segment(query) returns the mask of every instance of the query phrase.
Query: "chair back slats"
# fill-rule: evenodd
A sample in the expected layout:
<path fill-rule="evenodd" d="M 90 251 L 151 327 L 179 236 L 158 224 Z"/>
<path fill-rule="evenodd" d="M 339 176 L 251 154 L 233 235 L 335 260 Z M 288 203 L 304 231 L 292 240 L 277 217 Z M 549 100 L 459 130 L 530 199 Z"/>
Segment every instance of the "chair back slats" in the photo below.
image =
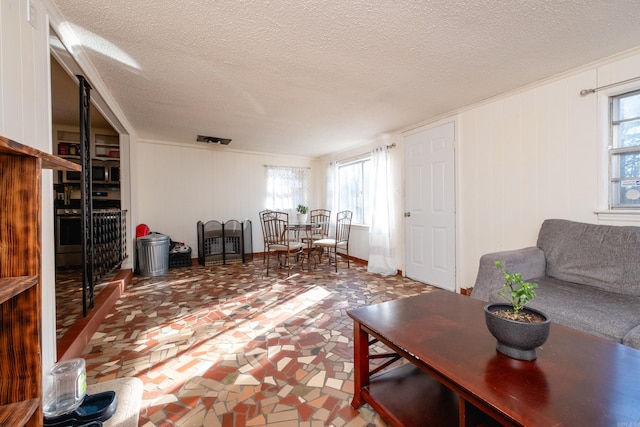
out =
<path fill-rule="evenodd" d="M 258 213 L 262 229 L 263 235 L 263 236 L 265 235 L 264 216 L 268 213 L 272 211 L 268 209 L 261 211 Z"/>
<path fill-rule="evenodd" d="M 297 257 L 302 251 L 303 245 L 291 239 L 291 231 L 289 225 L 289 214 L 284 212 L 270 211 L 262 215 L 264 225 L 267 265 L 266 274 L 269 275 L 269 259 L 272 254 L 279 259 L 280 266 L 286 265 L 288 275 L 290 274 L 291 258 L 293 256 Z"/>
<path fill-rule="evenodd" d="M 349 238 L 352 218 L 352 211 L 342 211 L 337 214 L 336 225 L 336 243 L 348 242 Z"/>
<path fill-rule="evenodd" d="M 331 257 L 333 256 L 335 266 L 335 270 L 337 273 L 338 257 L 339 253 L 346 256 L 347 266 L 348 268 L 350 265 L 349 248 L 349 239 L 352 216 L 352 212 L 348 210 L 337 212 L 335 230 L 335 238 L 329 238 L 314 240 L 313 244 L 322 249 L 326 249 L 329 254 L 329 263 L 331 263 Z"/>
<path fill-rule="evenodd" d="M 263 262 L 266 262 L 266 257 L 268 249 L 267 238 L 265 227 L 265 215 L 271 212 L 271 210 L 267 209 L 263 210 L 258 213 L 262 231 L 263 241 Z"/>
<path fill-rule="evenodd" d="M 314 233 L 313 238 L 316 239 L 320 239 L 327 238 L 329 234 L 329 228 L 331 217 L 331 211 L 326 209 L 316 209 L 310 211 L 310 219 L 311 223 L 320 224 L 320 229 Z"/>
<path fill-rule="evenodd" d="M 268 246 L 288 244 L 289 240 L 289 234 L 287 231 L 288 219 L 288 215 L 287 213 L 271 211 L 263 215 L 265 231 L 265 240 Z"/>

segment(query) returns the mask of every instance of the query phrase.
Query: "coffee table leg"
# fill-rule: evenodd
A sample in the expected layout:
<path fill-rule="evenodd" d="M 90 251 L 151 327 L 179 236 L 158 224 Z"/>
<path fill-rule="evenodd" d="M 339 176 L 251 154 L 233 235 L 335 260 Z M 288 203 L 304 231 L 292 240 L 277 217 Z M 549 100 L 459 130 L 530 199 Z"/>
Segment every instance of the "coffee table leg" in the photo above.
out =
<path fill-rule="evenodd" d="M 354 323 L 354 396 L 351 405 L 355 410 L 365 403 L 362 399 L 361 389 L 369 385 L 369 354 L 368 335 L 361 327 L 360 322 L 356 321 Z"/>

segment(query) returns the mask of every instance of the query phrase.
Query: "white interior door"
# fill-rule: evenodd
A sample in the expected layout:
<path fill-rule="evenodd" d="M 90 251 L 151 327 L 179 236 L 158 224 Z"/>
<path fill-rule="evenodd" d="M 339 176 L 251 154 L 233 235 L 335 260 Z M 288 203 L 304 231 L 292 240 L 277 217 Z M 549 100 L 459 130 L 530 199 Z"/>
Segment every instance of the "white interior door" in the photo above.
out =
<path fill-rule="evenodd" d="M 455 126 L 453 122 L 425 130 L 404 137 L 405 153 L 406 204 L 405 209 L 405 249 L 406 275 L 413 279 L 449 290 L 455 291 L 455 179 L 454 149 Z"/>

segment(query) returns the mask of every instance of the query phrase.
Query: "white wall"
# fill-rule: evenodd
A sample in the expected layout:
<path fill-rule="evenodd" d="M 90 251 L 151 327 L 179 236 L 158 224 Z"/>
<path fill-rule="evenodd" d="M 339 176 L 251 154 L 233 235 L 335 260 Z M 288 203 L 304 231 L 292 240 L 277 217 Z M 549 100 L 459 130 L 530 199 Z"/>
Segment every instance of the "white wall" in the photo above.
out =
<path fill-rule="evenodd" d="M 27 22 L 27 1 L 1 0 L 0 8 L 0 135 L 4 136 L 46 152 L 51 152 L 51 121 L 50 108 L 48 26 L 46 13 L 41 3 L 36 1 L 32 3 L 35 10 L 34 21 L 35 27 Z M 42 315 L 43 319 L 42 336 L 42 348 L 43 374 L 49 370 L 56 358 L 54 260 L 55 254 L 53 216 L 53 183 L 51 171 L 44 171 L 42 181 Z"/>
<path fill-rule="evenodd" d="M 265 209 L 266 191 L 266 165 L 311 167 L 312 193 L 310 203 L 310 209 L 322 207 L 319 188 L 320 179 L 319 161 L 307 158 L 280 156 L 220 149 L 214 146 L 140 140 L 138 146 L 138 159 L 134 168 L 139 182 L 136 205 L 139 223 L 147 224 L 151 230 L 170 235 L 172 240 L 184 242 L 193 248 L 192 257 L 197 256 L 197 238 L 196 225 L 197 221 L 217 220 L 223 222 L 234 219 L 241 221 L 247 219 L 252 220 L 253 252 L 263 252 L 263 240 L 258 212 Z"/>
<path fill-rule="evenodd" d="M 606 103 L 607 95 L 640 88 L 640 82 L 619 86 L 595 95 L 581 96 L 579 91 L 639 77 L 640 53 L 634 51 L 597 63 L 463 109 L 446 114 L 432 121 L 417 124 L 356 149 L 323 157 L 323 164 L 365 152 L 385 140 L 396 142 L 397 146 L 392 152 L 392 162 L 399 168 L 400 196 L 396 202 L 396 248 L 399 268 L 404 270 L 404 174 L 402 162 L 404 148 L 401 135 L 408 130 L 457 119 L 456 140 L 456 289 L 471 287 L 475 281 L 480 256 L 485 253 L 535 245 L 540 225 L 545 218 L 563 218 L 585 222 L 624 225 L 640 225 L 640 214 L 608 216 L 602 213 L 607 204 Z M 367 228 L 353 230 L 351 245 L 357 247 L 357 258 L 368 259 Z"/>
<path fill-rule="evenodd" d="M 579 90 L 596 85 L 596 72 L 590 70 L 477 107 L 460 114 L 458 166 L 458 282 L 461 287 L 472 286 L 477 272 L 479 258 L 483 253 L 535 245 L 539 226 L 545 218 L 564 218 L 586 222 L 596 222 L 595 211 L 598 205 L 598 142 L 595 97 L 580 97 Z"/>
<path fill-rule="evenodd" d="M 511 94 L 460 113 L 459 143 L 457 157 L 458 177 L 457 210 L 458 226 L 458 287 L 468 287 L 474 284 L 480 256 L 485 253 L 535 245 L 540 224 L 546 218 L 562 218 L 585 222 L 640 225 L 640 216 L 611 221 L 595 214 L 606 207 L 606 95 L 580 95 L 580 90 L 592 88 L 638 76 L 640 55 L 635 54 L 615 61 L 586 68 L 550 82 Z"/>

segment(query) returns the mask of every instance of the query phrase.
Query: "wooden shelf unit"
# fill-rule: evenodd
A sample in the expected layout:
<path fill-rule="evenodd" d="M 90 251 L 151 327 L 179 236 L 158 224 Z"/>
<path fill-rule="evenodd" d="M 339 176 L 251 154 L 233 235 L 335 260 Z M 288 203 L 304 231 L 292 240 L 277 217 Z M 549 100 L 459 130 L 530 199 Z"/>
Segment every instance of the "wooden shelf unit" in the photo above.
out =
<path fill-rule="evenodd" d="M 39 278 L 36 276 L 26 276 L 22 277 L 0 278 L 0 305 L 3 304 L 19 294 L 38 284 Z"/>
<path fill-rule="evenodd" d="M 119 135 L 111 130 L 92 129 L 90 142 L 92 157 L 94 159 L 106 159 L 119 160 L 120 154 Z M 55 145 L 58 155 L 64 158 L 75 159 L 80 159 L 80 132 L 76 129 L 71 129 L 64 127 L 54 131 Z"/>
<path fill-rule="evenodd" d="M 42 402 L 41 320 L 41 168 L 81 171 L 79 165 L 0 136 L 0 247 L 0 355 L 0 424 L 15 426 L 39 426 L 43 424 Z"/>

